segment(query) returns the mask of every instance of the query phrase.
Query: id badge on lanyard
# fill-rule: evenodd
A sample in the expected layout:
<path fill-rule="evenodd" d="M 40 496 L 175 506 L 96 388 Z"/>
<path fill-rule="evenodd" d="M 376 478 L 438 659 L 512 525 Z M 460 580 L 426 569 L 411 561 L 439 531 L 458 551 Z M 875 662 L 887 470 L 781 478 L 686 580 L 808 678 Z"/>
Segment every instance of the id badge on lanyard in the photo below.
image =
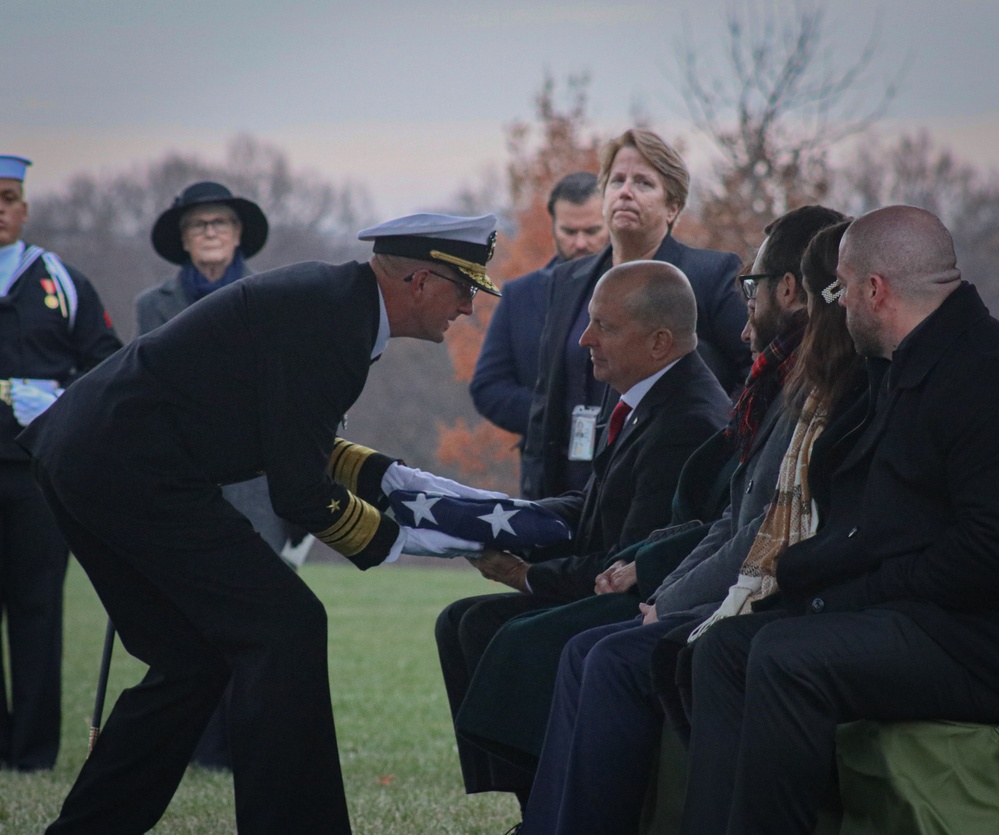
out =
<path fill-rule="evenodd" d="M 595 448 L 597 419 L 600 413 L 600 406 L 593 406 L 578 405 L 573 408 L 571 423 L 571 430 L 568 453 L 568 461 L 593 461 Z"/>

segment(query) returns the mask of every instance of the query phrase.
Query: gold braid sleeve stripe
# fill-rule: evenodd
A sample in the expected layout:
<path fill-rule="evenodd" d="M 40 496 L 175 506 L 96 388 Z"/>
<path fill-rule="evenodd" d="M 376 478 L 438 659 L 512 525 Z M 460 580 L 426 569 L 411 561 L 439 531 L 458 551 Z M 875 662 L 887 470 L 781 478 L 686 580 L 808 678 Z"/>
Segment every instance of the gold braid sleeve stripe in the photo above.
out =
<path fill-rule="evenodd" d="M 342 485 L 352 492 L 356 492 L 358 488 L 358 480 L 361 469 L 366 460 L 372 455 L 376 454 L 375 450 L 338 438 L 335 440 L 328 467 L 328 471 L 332 480 Z"/>
<path fill-rule="evenodd" d="M 347 558 L 359 553 L 371 542 L 379 527 L 381 520 L 381 515 L 375 507 L 351 494 L 346 509 L 342 512 L 338 521 L 328 528 L 316 534 L 317 538 L 329 545 Z"/>

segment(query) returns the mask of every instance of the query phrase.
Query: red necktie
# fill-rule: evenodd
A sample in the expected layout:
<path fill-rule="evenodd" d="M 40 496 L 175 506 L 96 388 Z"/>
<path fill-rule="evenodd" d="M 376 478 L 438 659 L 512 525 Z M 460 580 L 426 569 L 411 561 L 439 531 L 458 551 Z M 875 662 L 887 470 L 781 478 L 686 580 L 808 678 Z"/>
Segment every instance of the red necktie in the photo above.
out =
<path fill-rule="evenodd" d="M 632 407 L 623 401 L 619 401 L 613 410 L 608 424 L 607 445 L 610 446 L 615 440 L 628 416 L 632 410 Z"/>

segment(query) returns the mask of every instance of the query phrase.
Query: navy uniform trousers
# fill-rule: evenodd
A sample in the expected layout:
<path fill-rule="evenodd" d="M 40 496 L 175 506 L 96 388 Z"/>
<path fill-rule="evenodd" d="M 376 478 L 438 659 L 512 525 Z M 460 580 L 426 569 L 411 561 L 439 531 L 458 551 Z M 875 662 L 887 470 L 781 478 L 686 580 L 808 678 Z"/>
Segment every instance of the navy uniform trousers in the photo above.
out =
<path fill-rule="evenodd" d="M 121 694 L 57 819 L 46 831 L 52 835 L 133 835 L 149 830 L 163 813 L 183 775 L 194 748 L 230 679 L 233 683 L 229 722 L 235 783 L 237 825 L 241 835 L 282 832 L 340 835 L 350 832 L 330 700 L 327 664 L 327 621 L 324 607 L 298 576 L 226 501 L 218 488 L 208 484 L 168 508 L 181 525 L 216 531 L 217 547 L 147 547 L 133 534 L 122 537 L 114 497 L 63 497 L 37 464 L 35 475 L 68 542 L 105 605 L 127 651 L 150 666 L 143 682 Z"/>
<path fill-rule="evenodd" d="M 31 474 L 31 464 L 27 461 L 1 461 L 0 466 L 0 609 L 6 614 L 11 678 L 11 699 L 8 705 L 1 663 L 0 668 L 0 763 L 22 771 L 53 768 L 58 753 L 60 737 L 63 585 L 69 553 L 50 511 Z"/>

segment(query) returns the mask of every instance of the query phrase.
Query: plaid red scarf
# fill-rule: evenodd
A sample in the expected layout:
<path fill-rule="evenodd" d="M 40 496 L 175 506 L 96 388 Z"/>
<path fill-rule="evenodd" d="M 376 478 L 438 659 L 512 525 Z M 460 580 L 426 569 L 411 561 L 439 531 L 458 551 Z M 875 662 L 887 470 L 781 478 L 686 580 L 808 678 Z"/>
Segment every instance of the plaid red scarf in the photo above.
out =
<path fill-rule="evenodd" d="M 791 315 L 789 326 L 762 351 L 751 368 L 745 388 L 734 407 L 733 417 L 728 430 L 735 438 L 744 462 L 749 452 L 756 432 L 763 417 L 773 402 L 780 394 L 787 376 L 795 362 L 797 349 L 802 339 L 807 322 L 807 313 L 802 310 Z"/>

